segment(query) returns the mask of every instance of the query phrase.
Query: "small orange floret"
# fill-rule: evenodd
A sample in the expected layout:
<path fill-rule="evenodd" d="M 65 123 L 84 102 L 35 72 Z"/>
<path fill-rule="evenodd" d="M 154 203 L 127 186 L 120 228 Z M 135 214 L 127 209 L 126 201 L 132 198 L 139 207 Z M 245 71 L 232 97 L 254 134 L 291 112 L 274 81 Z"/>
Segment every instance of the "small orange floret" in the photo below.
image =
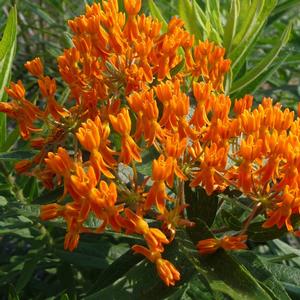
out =
<path fill-rule="evenodd" d="M 140 0 L 124 0 L 124 4 L 127 14 L 132 15 L 137 15 L 139 12 L 141 8 L 142 1 Z"/>
<path fill-rule="evenodd" d="M 49 220 L 62 216 L 63 212 L 63 206 L 60 205 L 56 203 L 50 203 L 52 204 L 42 205 L 41 207 L 40 214 L 40 218 L 45 221 L 48 220 Z"/>
<path fill-rule="evenodd" d="M 222 248 L 225 250 L 230 250 L 247 249 L 247 245 L 245 243 L 247 239 L 247 235 L 241 235 L 239 236 L 225 236 L 221 239 L 211 238 L 199 241 L 197 245 L 197 248 L 201 255 L 204 255 L 213 253 L 220 248 Z"/>
<path fill-rule="evenodd" d="M 5 88 L 6 91 L 8 95 L 9 96 L 14 99 L 16 100 L 20 100 L 24 99 L 25 95 L 25 89 L 23 85 L 21 80 L 17 80 L 19 81 L 17 83 L 11 82 L 10 84 L 10 88 Z"/>
<path fill-rule="evenodd" d="M 167 286 L 174 286 L 176 282 L 176 281 L 180 280 L 180 274 L 179 272 L 171 262 L 162 258 L 161 257 L 161 253 L 147 248 L 139 245 L 133 245 L 132 250 L 136 253 L 138 253 L 143 255 L 149 260 L 156 265 L 157 272 L 159 276 L 164 282 Z"/>
<path fill-rule="evenodd" d="M 157 271 L 160 277 L 164 282 L 167 286 L 174 286 L 176 282 L 176 281 L 180 280 L 180 273 L 170 261 L 160 258 L 156 261 L 156 265 Z"/>
<path fill-rule="evenodd" d="M 140 154 L 140 149 L 130 135 L 131 127 L 131 121 L 129 113 L 129 110 L 125 108 L 122 108 L 121 112 L 116 116 L 112 115 L 108 115 L 111 123 L 113 127 L 122 137 L 122 145 L 121 149 L 120 160 L 125 164 L 130 164 L 132 160 L 139 162 L 143 161 L 142 160 Z"/>
<path fill-rule="evenodd" d="M 65 149 L 59 146 L 57 154 L 55 154 L 51 152 L 48 153 L 48 158 L 45 159 L 45 161 L 48 166 L 51 170 L 57 174 L 65 176 L 66 174 L 70 174 L 71 168 L 73 167 L 73 163 L 66 149 Z"/>
<path fill-rule="evenodd" d="M 44 70 L 44 68 L 40 58 L 38 57 L 30 61 L 27 61 L 24 66 L 32 75 L 36 77 L 40 77 L 43 76 Z"/>
<path fill-rule="evenodd" d="M 156 228 L 149 228 L 149 226 L 147 222 L 140 216 L 139 216 L 131 211 L 129 208 L 125 209 L 125 213 L 129 221 L 128 225 L 126 227 L 128 233 L 132 233 L 134 232 L 143 235 L 147 244 L 150 248 L 159 252 L 163 252 L 163 244 L 168 244 L 169 242 L 164 233 L 160 230 Z"/>
<path fill-rule="evenodd" d="M 15 164 L 15 169 L 17 173 L 23 173 L 27 171 L 31 168 L 32 164 L 32 161 L 30 160 L 25 159 L 20 161 Z"/>

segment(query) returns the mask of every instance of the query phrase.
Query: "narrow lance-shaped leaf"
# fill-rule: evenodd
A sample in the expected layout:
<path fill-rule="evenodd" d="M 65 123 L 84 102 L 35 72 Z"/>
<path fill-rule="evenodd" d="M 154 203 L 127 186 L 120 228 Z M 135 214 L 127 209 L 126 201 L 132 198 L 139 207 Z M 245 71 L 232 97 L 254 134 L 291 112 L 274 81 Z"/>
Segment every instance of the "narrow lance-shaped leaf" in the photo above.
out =
<path fill-rule="evenodd" d="M 244 251 L 240 252 L 234 252 L 233 254 L 236 259 L 245 266 L 250 273 L 262 284 L 263 284 L 265 289 L 273 299 L 287 300 L 291 300 L 281 283 L 276 278 L 271 272 L 267 269 L 262 260 L 260 260 L 256 254 L 250 251 Z"/>
<path fill-rule="evenodd" d="M 196 40 L 200 39 L 203 37 L 202 33 L 204 25 L 202 22 L 202 20 L 197 17 L 195 8 L 194 7 L 195 5 L 193 0 L 192 4 L 189 0 L 179 0 L 178 3 L 178 11 L 180 18 L 184 21 L 186 29 L 191 33 L 195 35 Z"/>
<path fill-rule="evenodd" d="M 206 8 L 207 14 L 211 20 L 212 25 L 213 25 L 218 32 L 220 36 L 222 36 L 224 32 L 222 22 L 220 8 L 220 1 L 218 0 L 207 0 L 206 3 Z"/>
<path fill-rule="evenodd" d="M 6 101 L 6 96 L 4 92 L 4 88 L 7 84 L 9 80 L 13 60 L 15 53 L 16 47 L 17 25 L 17 14 L 16 7 L 13 7 L 10 11 L 3 35 L 2 39 L 0 42 L 0 101 Z M 0 114 L 0 149 L 1 151 L 6 139 L 6 115 L 1 113 Z"/>
<path fill-rule="evenodd" d="M 167 23 L 162 14 L 160 10 L 156 4 L 155 4 L 153 0 L 148 0 L 148 6 L 151 13 L 153 17 L 157 18 L 161 23 L 162 21 L 162 28 L 163 32 L 166 32 L 168 27 Z"/>
<path fill-rule="evenodd" d="M 236 30 L 238 18 L 238 6 L 239 0 L 233 0 L 231 3 L 230 13 L 229 14 L 227 18 L 227 23 L 224 32 L 224 40 L 223 44 L 227 52 L 227 55 L 229 55 L 232 46 L 232 42 L 234 38 Z"/>
<path fill-rule="evenodd" d="M 232 86 L 231 93 L 233 93 L 243 88 L 248 85 L 252 82 L 268 69 L 279 54 L 282 48 L 287 44 L 290 34 L 292 26 L 291 22 L 289 24 L 283 33 L 280 40 L 274 48 L 270 51 L 268 55 L 267 55 L 254 67 L 250 70 L 240 79 L 234 82 Z"/>
<path fill-rule="evenodd" d="M 254 0 L 250 3 L 246 1 L 241 1 L 241 7 L 238 18 L 238 26 L 236 34 L 233 41 L 233 46 L 235 46 L 239 45 L 242 41 L 252 30 L 253 25 L 255 25 L 254 20 L 255 20 L 255 16 L 259 11 L 262 4 L 263 3 L 259 0 Z"/>
<path fill-rule="evenodd" d="M 229 57 L 232 61 L 232 68 L 236 76 L 239 70 L 245 62 L 246 58 L 250 51 L 253 47 L 256 39 L 265 24 L 267 19 L 274 8 L 276 6 L 277 0 L 272 0 L 264 1 L 258 1 L 254 17 L 251 19 L 251 23 L 248 27 L 247 31 L 242 37 L 241 42 L 236 42 L 236 46 L 232 52 Z"/>

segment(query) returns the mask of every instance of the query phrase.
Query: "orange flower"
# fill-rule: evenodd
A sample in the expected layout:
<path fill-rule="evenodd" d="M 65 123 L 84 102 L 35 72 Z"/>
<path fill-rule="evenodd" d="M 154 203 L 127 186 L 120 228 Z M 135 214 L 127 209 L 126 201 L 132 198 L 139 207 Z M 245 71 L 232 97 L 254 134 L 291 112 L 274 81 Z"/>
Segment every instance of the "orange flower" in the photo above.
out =
<path fill-rule="evenodd" d="M 160 140 L 163 138 L 164 134 L 163 130 L 160 125 L 157 121 L 159 113 L 158 109 L 157 104 L 153 97 L 153 90 L 151 91 L 144 91 L 140 93 L 134 92 L 127 98 L 128 103 L 132 109 L 137 115 L 137 122 L 136 127 L 135 138 L 139 139 L 143 133 L 144 137 L 147 142 L 147 146 L 150 147 L 150 145 L 155 144 L 156 137 Z"/>
<path fill-rule="evenodd" d="M 148 248 L 138 245 L 134 245 L 133 247 L 132 245 L 132 250 L 136 253 L 142 254 L 143 255 L 149 260 L 153 263 L 155 263 L 157 271 L 159 276 L 164 282 L 167 286 L 174 286 L 176 282 L 176 281 L 180 280 L 180 274 L 173 264 L 167 260 L 161 258 L 161 256 L 160 252 L 155 251 L 147 249 Z"/>
<path fill-rule="evenodd" d="M 119 232 L 121 228 L 122 224 L 122 220 L 119 214 L 124 209 L 124 205 L 116 205 L 117 197 L 117 189 L 116 184 L 112 182 L 108 185 L 105 181 L 101 181 L 98 190 L 99 192 L 94 194 L 94 196 L 90 196 L 92 203 L 92 209 L 96 216 L 102 220 L 103 222 L 96 232 L 102 232 L 108 224 L 111 226 L 113 230 Z"/>
<path fill-rule="evenodd" d="M 40 213 L 40 218 L 45 221 L 53 219 L 63 215 L 64 206 L 63 208 L 63 206 L 56 203 L 50 203 L 52 204 L 43 205 L 41 206 Z"/>
<path fill-rule="evenodd" d="M 223 90 L 223 82 L 225 73 L 229 71 L 231 61 L 228 59 L 224 59 L 225 49 L 221 48 L 210 42 L 207 40 L 204 42 L 199 41 L 198 45 L 194 47 L 193 55 L 188 51 L 186 51 L 186 59 L 188 68 L 193 76 L 196 77 L 203 76 L 206 82 L 211 82 L 214 89 L 219 90 Z"/>
<path fill-rule="evenodd" d="M 195 98 L 197 102 L 197 106 L 192 117 L 189 123 L 195 125 L 197 129 L 201 129 L 201 127 L 205 125 L 210 123 L 208 119 L 207 114 L 211 109 L 212 103 L 213 105 L 214 96 L 212 93 L 213 88 L 211 82 L 207 83 L 199 82 L 201 83 L 193 82 L 193 93 Z"/>
<path fill-rule="evenodd" d="M 10 117 L 14 119 L 19 123 L 20 133 L 23 139 L 28 139 L 31 132 L 37 132 L 41 130 L 35 127 L 33 123 L 38 119 L 42 118 L 42 113 L 39 108 L 32 104 L 32 103 L 25 99 L 25 90 L 23 85 L 21 81 L 16 84 L 11 81 L 10 88 L 5 88 L 8 95 L 14 99 L 11 103 L 0 102 L 0 112 L 4 112 Z"/>
<path fill-rule="evenodd" d="M 60 120 L 62 116 L 63 117 L 67 117 L 69 115 L 69 111 L 65 108 L 59 105 L 56 100 L 55 101 L 54 95 L 56 91 L 56 83 L 55 79 L 51 79 L 51 78 L 47 76 L 45 77 L 41 77 L 38 81 L 39 87 L 43 97 L 47 98 L 47 105 L 45 113 L 46 115 L 50 113 L 56 120 Z"/>
<path fill-rule="evenodd" d="M 127 229 L 127 233 L 136 232 L 134 233 L 142 234 L 149 247 L 152 249 L 154 249 L 159 252 L 163 252 L 163 244 L 168 244 L 169 242 L 165 235 L 159 229 L 155 228 L 149 228 L 148 223 L 141 217 L 134 213 L 129 209 L 127 209 L 129 208 L 125 209 L 125 214 L 130 223 L 128 223 L 126 229 Z"/>
<path fill-rule="evenodd" d="M 253 96 L 251 95 L 245 95 L 244 97 L 238 100 L 235 100 L 234 109 L 235 114 L 240 115 L 244 110 L 248 110 L 252 107 L 253 101 Z"/>
<path fill-rule="evenodd" d="M 15 164 L 15 170 L 19 173 L 23 173 L 29 170 L 31 167 L 33 163 L 32 161 L 25 159 L 20 161 Z"/>
<path fill-rule="evenodd" d="M 165 143 L 165 150 L 167 155 L 172 163 L 170 174 L 167 179 L 167 184 L 171 187 L 173 186 L 174 178 L 174 174 L 176 174 L 176 176 L 182 180 L 187 180 L 187 178 L 178 165 L 177 159 L 178 161 L 182 156 L 186 148 L 187 144 L 187 140 L 186 138 L 180 139 L 178 134 L 175 134 L 171 137 L 167 137 Z"/>
<path fill-rule="evenodd" d="M 195 187 L 201 184 L 205 189 L 208 195 L 212 194 L 214 190 L 220 189 L 222 190 L 226 188 L 226 183 L 218 174 L 218 172 L 224 172 L 226 166 L 227 160 L 228 146 L 219 148 L 214 142 L 210 147 L 206 147 L 204 151 L 204 157 L 201 159 L 200 170 L 195 172 L 194 178 L 191 182 L 190 186 Z"/>
<path fill-rule="evenodd" d="M 30 61 L 27 61 L 24 66 L 26 67 L 26 68 L 33 76 L 37 77 L 41 77 L 43 76 L 44 68 L 40 58 L 38 57 Z"/>
<path fill-rule="evenodd" d="M 25 96 L 25 89 L 21 81 L 22 80 L 18 80 L 17 84 L 12 82 L 10 84 L 10 88 L 5 88 L 6 91 L 8 95 L 9 96 L 14 99 L 17 100 L 23 100 Z"/>
<path fill-rule="evenodd" d="M 269 228 L 275 225 L 280 229 L 285 225 L 288 231 L 293 231 L 293 227 L 291 223 L 290 216 L 291 218 L 292 213 L 299 213 L 300 203 L 300 199 L 298 195 L 295 195 L 295 190 L 291 189 L 289 186 L 285 186 L 284 190 L 281 196 L 276 197 L 279 202 L 275 204 L 275 208 L 267 211 L 268 219 L 263 224 L 263 228 Z"/>
<path fill-rule="evenodd" d="M 189 205 L 176 205 L 174 209 L 170 210 L 165 209 L 164 212 L 157 217 L 157 220 L 163 221 L 163 226 L 162 224 L 163 231 L 169 233 L 170 235 L 169 241 L 171 242 L 174 239 L 177 227 L 192 227 L 196 224 L 195 223 L 183 218 L 183 210 Z"/>
<path fill-rule="evenodd" d="M 137 161 L 137 162 L 141 162 L 142 160 L 140 154 L 140 149 L 136 144 L 133 139 L 130 135 L 131 127 L 131 120 L 130 118 L 128 109 L 124 108 L 122 108 L 120 113 L 116 116 L 110 115 L 109 116 L 110 121 L 113 127 L 122 137 L 122 145 L 121 149 L 120 160 L 125 164 L 130 164 L 133 159 Z"/>
<path fill-rule="evenodd" d="M 59 147 L 58 150 L 57 154 L 52 153 L 54 152 L 49 152 L 48 154 L 48 158 L 44 158 L 46 163 L 53 172 L 62 176 L 68 176 L 73 168 L 73 163 L 66 149 Z"/>
<path fill-rule="evenodd" d="M 91 165 L 93 166 L 96 173 L 97 178 L 99 179 L 102 172 L 106 177 L 110 178 L 114 178 L 114 175 L 107 169 L 111 166 L 107 163 L 114 164 L 116 163 L 111 155 L 115 153 L 107 146 L 108 142 L 107 138 L 108 138 L 110 131 L 108 126 L 103 125 L 98 115 L 94 121 L 88 119 L 86 123 L 82 123 L 82 128 L 81 126 L 76 134 L 76 136 L 82 146 L 91 153 L 90 160 Z M 104 162 L 107 158 L 108 163 Z"/>
<path fill-rule="evenodd" d="M 166 192 L 166 187 L 165 182 L 171 174 L 172 168 L 172 159 L 171 157 L 166 160 L 162 154 L 158 159 L 153 161 L 152 166 L 152 178 L 154 182 L 148 193 L 147 198 L 145 204 L 145 209 L 148 210 L 155 204 L 158 210 L 162 213 L 165 207 L 165 200 L 169 198 Z"/>
<path fill-rule="evenodd" d="M 85 213 L 83 219 L 85 219 L 90 209 L 90 205 L 89 194 L 92 190 L 92 189 L 96 187 L 98 180 L 95 173 L 94 169 L 91 165 L 85 173 L 85 171 L 81 165 L 77 164 L 75 166 L 75 174 L 70 176 L 70 182 L 68 185 L 68 190 L 71 194 L 74 200 L 77 201 L 81 202 L 82 207 L 86 207 L 82 209 Z"/>
<path fill-rule="evenodd" d="M 124 0 L 124 6 L 127 13 L 127 14 L 132 15 L 137 15 L 139 12 L 141 8 L 141 0 Z"/>
<path fill-rule="evenodd" d="M 217 249 L 222 248 L 225 250 L 232 250 L 247 249 L 247 245 L 245 243 L 247 239 L 247 235 L 241 235 L 239 236 L 225 236 L 221 239 L 211 238 L 199 241 L 197 245 L 197 248 L 201 255 L 204 255 L 214 253 Z"/>

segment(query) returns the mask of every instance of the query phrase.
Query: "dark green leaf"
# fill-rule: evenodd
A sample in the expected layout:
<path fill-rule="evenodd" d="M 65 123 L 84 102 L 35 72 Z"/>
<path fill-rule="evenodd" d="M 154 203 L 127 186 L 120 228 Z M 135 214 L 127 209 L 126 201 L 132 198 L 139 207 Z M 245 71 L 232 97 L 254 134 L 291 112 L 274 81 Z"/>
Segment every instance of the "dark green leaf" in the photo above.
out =
<path fill-rule="evenodd" d="M 104 255 L 102 257 L 98 256 L 96 256 L 86 255 L 85 253 L 75 252 L 70 252 L 62 250 L 55 250 L 55 254 L 64 261 L 75 265 L 87 268 L 98 269 L 103 269 L 107 267 L 108 263 Z"/>
<path fill-rule="evenodd" d="M 295 285 L 283 282 L 283 284 L 285 288 L 293 300 L 297 300 L 300 299 L 300 289 L 299 285 Z"/>
<path fill-rule="evenodd" d="M 190 205 L 187 209 L 187 213 L 189 218 L 193 218 L 197 217 L 204 221 L 208 226 L 212 225 L 217 212 L 218 204 L 218 193 L 211 194 L 213 195 L 208 196 L 203 188 L 197 188 L 193 190 L 186 182 L 185 187 L 185 193 L 186 203 Z"/>
<path fill-rule="evenodd" d="M 38 260 L 34 258 L 25 262 L 23 269 L 16 283 L 16 291 L 19 292 L 27 285 L 31 278 L 36 268 L 36 266 L 38 262 Z"/>
<path fill-rule="evenodd" d="M 16 150 L 18 151 L 13 151 L 6 153 L 0 153 L 0 160 L 17 160 L 28 159 L 33 158 L 34 155 L 38 153 L 38 151 L 30 150 Z"/>
<path fill-rule="evenodd" d="M 261 283 L 268 287 L 267 291 L 273 299 L 290 300 L 290 299 L 284 288 L 276 278 L 267 268 L 263 263 L 253 252 L 249 251 L 245 251 L 241 252 L 234 252 L 233 254 L 236 259 L 245 266 L 252 275 Z"/>
<path fill-rule="evenodd" d="M 198 256 L 199 263 L 204 272 L 205 277 L 207 278 L 213 290 L 224 293 L 232 298 L 237 300 L 242 299 L 269 299 L 267 300 L 273 299 L 264 290 L 251 274 L 247 270 L 244 266 L 240 264 L 231 256 L 223 250 L 218 250 L 216 253 L 204 256 Z M 196 224 L 196 226 L 187 230 L 195 246 L 199 240 L 214 237 L 205 224 L 199 219 L 192 219 Z"/>
<path fill-rule="evenodd" d="M 42 194 L 38 197 L 34 199 L 33 200 L 34 203 L 39 204 L 43 204 L 52 203 L 56 201 L 58 199 L 63 195 L 64 188 L 63 187 L 59 187 L 49 192 L 48 191 Z"/>
<path fill-rule="evenodd" d="M 93 286 L 89 292 L 89 293 L 93 293 L 98 290 L 100 290 L 104 288 L 109 285 L 113 284 L 116 280 L 123 276 L 128 270 L 138 263 L 143 259 L 143 257 L 138 255 L 133 255 L 133 254 L 132 250 L 129 250 L 113 262 L 108 268 L 104 270 L 96 280 Z"/>
<path fill-rule="evenodd" d="M 299 285 L 300 281 L 300 269 L 295 267 L 293 267 L 283 264 L 265 262 L 265 266 L 269 271 L 271 273 L 280 281 L 296 285 Z"/>

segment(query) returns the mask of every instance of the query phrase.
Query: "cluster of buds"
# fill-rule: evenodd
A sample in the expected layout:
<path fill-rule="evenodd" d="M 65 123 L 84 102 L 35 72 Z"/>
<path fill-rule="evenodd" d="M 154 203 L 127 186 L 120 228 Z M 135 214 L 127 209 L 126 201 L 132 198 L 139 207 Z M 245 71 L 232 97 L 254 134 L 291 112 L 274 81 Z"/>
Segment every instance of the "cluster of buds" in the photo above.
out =
<path fill-rule="evenodd" d="M 174 285 L 180 278 L 180 273 L 172 263 L 162 258 L 165 246 L 173 241 L 178 227 L 194 226 L 186 217 L 184 187 L 188 183 L 192 188 L 203 187 L 209 195 L 216 191 L 221 193 L 229 186 L 240 191 L 254 202 L 254 212 L 265 214 L 266 220 L 263 227 L 279 226 L 293 232 L 291 216 L 300 214 L 300 197 L 298 186 L 300 182 L 300 118 L 295 119 L 293 112 L 273 104 L 271 99 L 264 99 L 256 109 L 252 108 L 253 98 L 249 95 L 235 101 L 234 105 L 223 89 L 224 76 L 230 67 L 230 61 L 224 58 L 226 50 L 208 41 L 194 43 L 194 37 L 184 29 L 184 22 L 175 17 L 171 19 L 166 32 L 162 33 L 162 24 L 157 20 L 139 13 L 142 0 L 124 0 L 125 14 L 119 11 L 117 0 L 106 0 L 101 4 L 86 5 L 86 14 L 69 21 L 69 25 L 73 34 L 74 47 L 65 50 L 62 56 L 58 57 L 58 68 L 62 78 L 71 91 L 69 101 L 62 106 L 56 98 L 56 84 L 54 79 L 44 75 L 44 67 L 39 57 L 26 63 L 25 67 L 37 80 L 41 95 L 41 105 L 37 106 L 25 98 L 25 90 L 21 82 L 11 84 L 6 90 L 12 101 L 0 104 L 0 110 L 17 121 L 22 139 L 29 140 L 32 147 L 40 151 L 32 160 L 23 160 L 16 164 L 17 172 L 37 177 L 48 190 L 63 184 L 64 194 L 58 202 L 41 206 L 41 219 L 47 220 L 63 217 L 67 225 L 64 247 L 72 252 L 77 246 L 82 232 L 102 233 L 108 227 L 116 231 L 143 236 L 146 246 L 133 245 L 133 251 L 143 255 L 155 264 L 159 275 L 167 285 Z M 229 250 L 246 248 L 245 228 L 239 235 L 200 241 L 197 246 L 201 255 L 215 252 L 219 247 Z M 152 163 L 152 173 L 140 180 L 137 167 L 145 162 L 145 156 L 151 152 L 158 154 Z M 101 222 L 98 228 L 86 227 L 85 222 L 91 214 Z M 162 229 L 150 227 L 146 220 L 148 216 L 155 217 Z M 129 174 L 126 179 L 119 174 L 123 168 Z"/>

